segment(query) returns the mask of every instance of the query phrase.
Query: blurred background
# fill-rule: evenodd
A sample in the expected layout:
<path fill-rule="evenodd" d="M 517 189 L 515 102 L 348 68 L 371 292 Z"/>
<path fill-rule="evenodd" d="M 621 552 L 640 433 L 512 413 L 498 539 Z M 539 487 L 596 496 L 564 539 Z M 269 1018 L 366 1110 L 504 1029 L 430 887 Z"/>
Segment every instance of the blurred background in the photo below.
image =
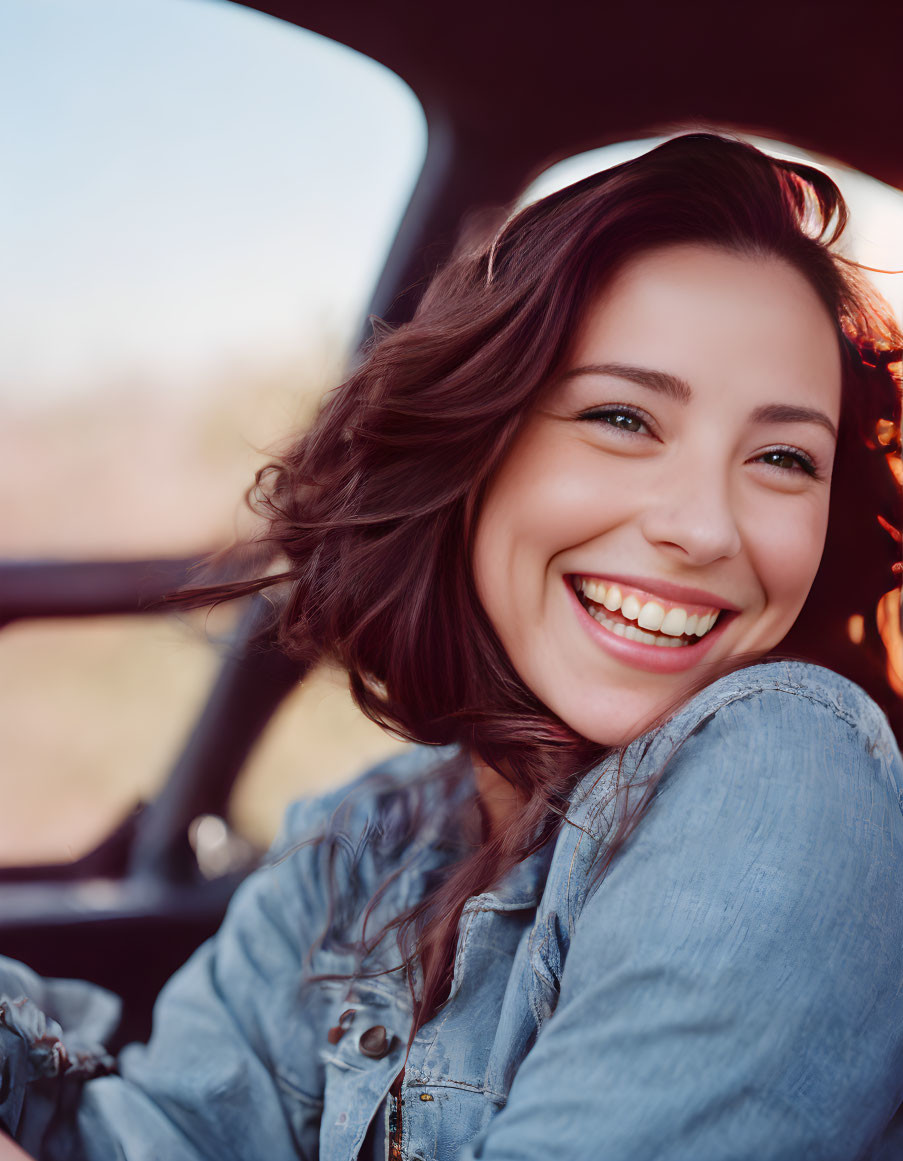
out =
<path fill-rule="evenodd" d="M 0 13 L 0 142 L 6 164 L 0 195 L 0 330 L 0 555 L 9 558 L 109 558 L 193 555 L 223 546 L 246 526 L 241 496 L 268 455 L 310 419 L 325 391 L 339 383 L 364 321 L 369 298 L 427 151 L 424 114 L 412 92 L 385 67 L 322 37 L 222 0 L 5 0 Z M 0 864 L 69 860 L 86 852 L 141 800 L 153 798 L 204 699 L 219 661 L 215 640 L 228 626 L 229 614 L 18 621 L 0 633 L 0 746 L 4 808 L 0 815 Z M 340 674 L 320 671 L 286 700 L 234 789 L 230 822 L 258 845 L 270 841 L 287 800 L 345 780 L 367 762 L 400 746 L 356 712 Z M 848 253 L 871 266 L 903 270 L 903 193 L 819 157 L 841 186 L 854 211 Z M 525 200 L 649 149 L 659 138 L 595 150 L 549 167 L 525 192 Z M 903 276 L 875 276 L 875 282 L 903 319 Z M 750 139 L 780 155 L 806 156 L 791 143 Z"/>

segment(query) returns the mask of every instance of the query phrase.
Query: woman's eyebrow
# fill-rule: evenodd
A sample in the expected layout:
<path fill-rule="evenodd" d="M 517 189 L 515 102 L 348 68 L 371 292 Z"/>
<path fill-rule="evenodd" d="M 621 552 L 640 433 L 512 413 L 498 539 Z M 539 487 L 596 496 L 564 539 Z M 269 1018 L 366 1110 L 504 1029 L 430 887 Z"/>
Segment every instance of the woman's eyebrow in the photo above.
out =
<path fill-rule="evenodd" d="M 612 376 L 626 379 L 667 395 L 682 403 L 688 403 L 692 396 L 692 390 L 689 384 L 681 378 L 667 372 L 617 362 L 600 364 L 590 364 L 571 369 L 564 373 L 561 378 L 565 380 L 581 376 Z"/>
<path fill-rule="evenodd" d="M 800 406 L 780 404 L 775 403 L 759 407 L 752 414 L 753 421 L 760 423 L 790 423 L 801 422 L 818 424 L 827 429 L 835 440 L 837 439 L 837 429 L 829 417 L 819 410 Z"/>
<path fill-rule="evenodd" d="M 562 380 L 585 376 L 608 376 L 626 379 L 664 394 L 683 404 L 689 403 L 692 397 L 692 389 L 687 381 L 671 373 L 629 364 L 615 363 L 590 364 L 568 370 L 561 376 Z M 826 429 L 836 441 L 838 429 L 826 414 L 816 409 L 788 404 L 774 403 L 757 407 L 750 418 L 756 423 L 790 423 L 801 422 L 818 424 Z"/>

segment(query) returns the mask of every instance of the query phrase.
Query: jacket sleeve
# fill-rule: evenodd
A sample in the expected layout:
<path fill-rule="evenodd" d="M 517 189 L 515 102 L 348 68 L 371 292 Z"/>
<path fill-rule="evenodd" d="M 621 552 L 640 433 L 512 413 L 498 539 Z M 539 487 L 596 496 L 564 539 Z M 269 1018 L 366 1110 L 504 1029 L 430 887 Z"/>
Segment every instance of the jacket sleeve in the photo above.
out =
<path fill-rule="evenodd" d="M 583 1161 L 741 1161 L 844 1161 L 865 1156 L 903 1098 L 903 827 L 900 757 L 886 724 L 876 733 L 831 701 L 808 693 L 766 688 L 723 704 L 687 738 L 671 760 L 648 813 L 576 918 L 561 977 L 559 1003 L 514 1078 L 507 1104 L 465 1156 L 490 1161 Z"/>
<path fill-rule="evenodd" d="M 219 932 L 199 949 L 163 989 L 154 1010 L 153 1033 L 148 1045 L 129 1045 L 114 1063 L 100 1045 L 117 1024 L 118 1000 L 109 993 L 82 982 L 43 980 L 12 960 L 0 960 L 0 1052 L 6 1100 L 0 1104 L 3 1125 L 32 1155 L 51 1161 L 127 1159 L 131 1161 L 238 1161 L 293 1161 L 316 1154 L 323 1083 L 318 1048 L 316 1003 L 304 1006 L 299 991 L 302 963 L 325 918 L 321 895 L 320 848 L 302 840 L 330 815 L 317 803 L 299 804 L 291 811 L 267 862 L 238 888 Z"/>

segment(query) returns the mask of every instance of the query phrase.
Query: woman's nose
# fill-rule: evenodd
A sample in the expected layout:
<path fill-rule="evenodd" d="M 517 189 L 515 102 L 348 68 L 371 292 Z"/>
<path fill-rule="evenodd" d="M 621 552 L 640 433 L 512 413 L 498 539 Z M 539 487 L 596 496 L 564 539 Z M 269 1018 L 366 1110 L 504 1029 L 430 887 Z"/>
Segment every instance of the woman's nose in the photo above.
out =
<path fill-rule="evenodd" d="M 710 465 L 678 469 L 661 482 L 654 493 L 647 497 L 642 518 L 642 531 L 649 542 L 678 556 L 687 563 L 700 565 L 735 556 L 741 549 L 742 541 L 727 480 L 719 478 L 717 467 Z"/>

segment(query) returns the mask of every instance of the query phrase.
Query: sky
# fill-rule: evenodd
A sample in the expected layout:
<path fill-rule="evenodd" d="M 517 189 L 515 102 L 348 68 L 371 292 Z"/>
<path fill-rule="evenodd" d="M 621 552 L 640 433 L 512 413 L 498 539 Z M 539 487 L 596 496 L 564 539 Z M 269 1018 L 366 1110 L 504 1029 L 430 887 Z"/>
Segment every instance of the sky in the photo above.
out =
<path fill-rule="evenodd" d="M 3 330 L 0 400 L 49 399 L 91 389 L 100 378 L 136 375 L 187 380 L 229 359 L 289 352 L 324 335 L 353 335 L 421 165 L 427 139 L 423 114 L 411 91 L 385 67 L 319 36 L 225 0 L 3 0 L 0 15 L 0 138 L 5 173 L 0 182 L 0 324 Z"/>
<path fill-rule="evenodd" d="M 225 366 L 293 356 L 306 347 L 353 338 L 424 157 L 427 127 L 414 94 L 390 71 L 345 47 L 225 0 L 3 0 L 0 15 L 0 143 L 5 166 L 0 185 L 0 403 L 8 408 L 41 405 L 93 392 L 99 384 L 149 382 L 179 390 L 215 379 Z M 903 195 L 833 170 L 852 200 L 860 260 L 903 270 Z M 650 147 L 648 141 L 574 159 L 548 172 L 535 194 Z M 903 275 L 878 282 L 903 316 Z"/>

